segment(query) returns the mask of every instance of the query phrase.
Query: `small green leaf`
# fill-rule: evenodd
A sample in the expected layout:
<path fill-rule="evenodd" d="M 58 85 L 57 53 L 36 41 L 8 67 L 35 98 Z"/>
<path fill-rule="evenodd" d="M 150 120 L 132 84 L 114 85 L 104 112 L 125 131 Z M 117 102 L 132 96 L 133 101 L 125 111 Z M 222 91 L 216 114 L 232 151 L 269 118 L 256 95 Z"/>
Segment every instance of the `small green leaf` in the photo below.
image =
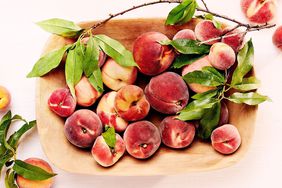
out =
<path fill-rule="evenodd" d="M 209 110 L 207 110 L 200 121 L 200 125 L 198 129 L 198 136 L 202 139 L 206 139 L 210 138 L 212 132 L 218 125 L 220 118 L 221 103 L 220 102 L 216 102 Z"/>
<path fill-rule="evenodd" d="M 84 30 L 77 25 L 74 22 L 62 19 L 56 18 L 52 18 L 54 19 L 50 19 L 39 22 L 36 24 L 38 25 L 43 29 L 48 32 L 65 37 L 66 37 L 72 38 L 77 36 Z"/>
<path fill-rule="evenodd" d="M 16 173 L 17 174 L 27 179 L 32 180 L 36 180 L 40 181 L 48 179 L 53 177 L 57 175 L 56 174 L 50 173 L 46 171 L 39 167 L 32 165 L 20 160 L 15 160 L 15 165 L 14 163 L 13 169 Z"/>
<path fill-rule="evenodd" d="M 198 93 L 192 96 L 191 98 L 197 100 L 211 98 L 215 97 L 218 93 L 219 92 L 218 89 L 214 89 L 216 90 L 210 90 L 206 92 L 202 93 Z"/>
<path fill-rule="evenodd" d="M 94 71 L 90 77 L 88 79 L 91 84 L 95 89 L 101 93 L 104 91 L 103 86 L 102 76 L 100 68 L 98 68 L 98 69 Z"/>
<path fill-rule="evenodd" d="M 181 55 L 177 56 L 173 63 L 172 68 L 178 69 L 184 67 L 182 66 L 188 65 L 193 63 L 199 59 L 203 57 L 203 55 L 191 55 L 179 54 Z"/>
<path fill-rule="evenodd" d="M 238 84 L 242 82 L 245 75 L 252 69 L 254 60 L 254 49 L 253 44 L 251 39 L 250 39 L 239 52 L 237 56 L 238 64 L 233 74 L 231 84 L 233 86 Z"/>
<path fill-rule="evenodd" d="M 222 29 L 222 23 L 214 19 L 213 21 L 212 21 L 214 26 L 218 29 Z"/>
<path fill-rule="evenodd" d="M 105 53 L 116 61 L 119 65 L 128 67 L 133 66 L 137 66 L 137 65 L 134 60 L 132 53 L 128 50 L 119 42 L 105 35 L 96 35 L 94 36 L 95 40 L 99 46 Z"/>
<path fill-rule="evenodd" d="M 243 103 L 249 105 L 257 105 L 263 102 L 267 101 L 271 101 L 269 97 L 261 95 L 255 92 L 241 93 L 237 92 L 235 93 L 234 93 L 229 97 L 227 99 L 232 102 L 240 104 Z"/>
<path fill-rule="evenodd" d="M 108 146 L 112 149 L 114 149 L 116 144 L 116 136 L 115 129 L 113 127 L 109 127 L 106 131 L 107 132 L 102 133 L 102 135 L 104 139 Z"/>
<path fill-rule="evenodd" d="M 27 75 L 28 78 L 35 77 L 39 77 L 43 76 L 48 73 L 52 70 L 58 67 L 65 53 L 69 48 L 72 45 L 67 45 L 58 50 L 53 51 L 48 53 L 39 59 L 33 67 L 32 71 Z"/>
<path fill-rule="evenodd" d="M 254 77 L 250 77 L 248 78 L 243 78 L 243 79 L 242 83 L 232 86 L 234 88 L 241 91 L 248 91 L 252 90 L 257 89 L 260 87 L 260 81 Z"/>
<path fill-rule="evenodd" d="M 204 19 L 209 20 L 213 20 L 214 18 L 214 16 L 212 14 L 208 13 L 209 14 L 205 14 L 204 17 L 203 15 Z"/>
<path fill-rule="evenodd" d="M 18 188 L 18 187 L 15 182 L 15 171 L 14 171 L 10 169 L 8 169 L 6 173 L 5 180 L 5 187 L 8 188 Z"/>

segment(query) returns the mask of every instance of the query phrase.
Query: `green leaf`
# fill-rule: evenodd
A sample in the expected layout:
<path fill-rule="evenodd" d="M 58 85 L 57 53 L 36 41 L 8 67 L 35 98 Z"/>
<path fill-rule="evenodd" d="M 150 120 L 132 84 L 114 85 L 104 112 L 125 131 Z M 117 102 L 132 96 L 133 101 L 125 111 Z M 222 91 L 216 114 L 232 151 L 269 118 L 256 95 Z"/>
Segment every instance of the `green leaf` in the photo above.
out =
<path fill-rule="evenodd" d="M 116 136 L 115 129 L 113 127 L 109 127 L 106 131 L 107 132 L 102 133 L 102 135 L 104 139 L 108 146 L 112 149 L 114 149 L 116 144 Z"/>
<path fill-rule="evenodd" d="M 218 29 L 222 29 L 222 23 L 214 19 L 213 21 L 212 21 L 214 26 Z"/>
<path fill-rule="evenodd" d="M 84 51 L 84 45 L 79 42 L 78 42 L 75 47 L 75 48 L 69 51 L 66 61 L 65 68 L 65 74 L 66 82 L 70 90 L 74 98 L 75 96 L 75 92 L 74 87 L 80 80 L 82 76 L 83 72 Z"/>
<path fill-rule="evenodd" d="M 1 172 L 4 165 L 9 161 L 10 161 L 10 160 L 14 155 L 10 150 L 6 150 L 4 154 L 2 155 L 0 155 L 0 174 L 1 176 Z"/>
<path fill-rule="evenodd" d="M 260 81 L 254 77 L 250 77 L 248 78 L 243 78 L 243 79 L 242 83 L 232 86 L 234 88 L 241 91 L 248 91 L 252 90 L 257 89 L 260 87 Z"/>
<path fill-rule="evenodd" d="M 218 125 L 220 118 L 221 103 L 220 102 L 216 102 L 209 110 L 207 110 L 200 121 L 200 125 L 198 129 L 198 136 L 202 139 L 206 139 L 210 138 L 212 132 Z"/>
<path fill-rule="evenodd" d="M 250 39 L 239 52 L 237 56 L 238 64 L 233 74 L 231 84 L 233 86 L 238 84 L 242 82 L 245 75 L 252 69 L 254 60 L 254 49 L 253 44 L 251 39 Z"/>
<path fill-rule="evenodd" d="M 195 13 L 197 4 L 195 0 L 183 0 L 182 3 L 181 3 L 170 11 L 167 17 L 166 21 L 166 25 L 172 25 L 180 23 L 185 23 L 192 19 Z"/>
<path fill-rule="evenodd" d="M 250 105 L 257 105 L 263 102 L 267 101 L 271 101 L 269 97 L 261 95 L 255 92 L 241 93 L 237 92 L 235 93 L 234 93 L 229 97 L 227 99 L 232 102 L 240 104 L 242 103 Z"/>
<path fill-rule="evenodd" d="M 211 73 L 219 79 L 217 80 L 221 80 L 219 81 L 223 82 L 225 81 L 225 77 L 222 75 L 224 74 L 222 74 L 216 69 L 212 67 L 208 66 L 205 67 L 204 68 L 203 66 L 202 71 Z"/>
<path fill-rule="evenodd" d="M 53 173 L 50 173 L 39 167 L 32 165 L 20 160 L 15 160 L 15 165 L 14 163 L 13 169 L 16 173 L 17 174 L 27 179 L 32 180 L 38 180 L 40 181 L 48 179 L 53 177 L 57 175 Z"/>
<path fill-rule="evenodd" d="M 218 93 L 219 92 L 218 89 L 214 89 L 216 90 L 210 90 L 206 92 L 202 93 L 198 93 L 192 96 L 191 98 L 194 99 L 198 100 L 203 99 L 211 98 L 216 96 Z"/>
<path fill-rule="evenodd" d="M 208 45 L 203 44 L 199 44 L 199 42 L 195 40 L 183 39 L 175 39 L 177 40 L 167 41 L 161 41 L 160 43 L 164 45 L 172 45 L 179 53 L 184 54 L 188 54 L 186 55 L 193 54 L 197 54 L 199 55 L 208 54 L 210 50 L 210 46 Z"/>
<path fill-rule="evenodd" d="M 119 65 L 124 66 L 137 66 L 137 65 L 134 60 L 132 53 L 128 50 L 119 42 L 105 35 L 95 35 L 94 37 L 101 49 L 109 56 L 115 60 Z"/>
<path fill-rule="evenodd" d="M 69 48 L 72 45 L 67 45 L 61 48 L 61 49 L 50 52 L 45 55 L 39 59 L 33 67 L 32 71 L 27 75 L 28 78 L 35 77 L 39 77 L 43 76 L 59 66 L 62 59 L 65 53 Z"/>
<path fill-rule="evenodd" d="M 5 187 L 8 188 L 18 188 L 18 187 L 15 182 L 15 171 L 13 171 L 10 169 L 8 170 L 7 170 L 5 178 Z"/>
<path fill-rule="evenodd" d="M 2 118 L 0 122 L 0 128 L 1 126 L 1 125 L 4 121 L 9 120 L 12 118 L 12 114 L 10 110 L 2 117 Z"/>
<path fill-rule="evenodd" d="M 74 22 L 62 19 L 56 18 L 52 18 L 54 19 L 50 19 L 39 22 L 36 24 L 38 25 L 43 29 L 48 32 L 65 37 L 73 38 L 74 37 L 78 36 L 84 30 L 77 25 Z"/>
<path fill-rule="evenodd" d="M 101 93 L 104 91 L 103 86 L 102 76 L 100 68 L 98 68 L 98 69 L 94 71 L 90 77 L 88 79 L 90 83 L 95 89 Z"/>
<path fill-rule="evenodd" d="M 219 29 L 223 28 L 222 27 L 222 26 L 221 22 L 220 22 L 213 18 L 215 17 L 213 15 L 208 13 L 209 14 L 206 14 L 204 15 L 204 19 L 209 20 L 211 20 L 216 28 Z"/>
<path fill-rule="evenodd" d="M 209 13 L 204 15 L 204 19 L 209 20 L 213 20 L 214 18 L 215 17 L 211 14 Z"/>
<path fill-rule="evenodd" d="M 182 66 L 188 65 L 193 63 L 199 59 L 203 57 L 203 55 L 193 55 L 195 54 L 191 55 L 181 54 L 180 55 L 176 57 L 172 66 L 172 68 L 178 69 L 184 67 Z"/>

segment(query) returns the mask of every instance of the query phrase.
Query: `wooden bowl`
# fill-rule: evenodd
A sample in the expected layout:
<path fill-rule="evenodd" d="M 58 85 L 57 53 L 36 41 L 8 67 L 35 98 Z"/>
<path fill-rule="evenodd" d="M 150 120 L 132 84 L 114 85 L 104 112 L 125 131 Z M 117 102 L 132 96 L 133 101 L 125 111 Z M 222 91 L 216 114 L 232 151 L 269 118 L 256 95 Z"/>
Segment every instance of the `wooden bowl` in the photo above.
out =
<path fill-rule="evenodd" d="M 64 120 L 50 111 L 47 104 L 48 99 L 51 93 L 57 88 L 66 87 L 64 76 L 64 72 L 61 68 L 51 72 L 47 75 L 38 79 L 37 84 L 36 111 L 38 131 L 43 149 L 51 162 L 56 166 L 66 171 L 76 173 L 98 175 L 133 176 L 140 176 L 163 175 L 212 170 L 227 167 L 234 164 L 240 160 L 247 151 L 253 137 L 255 126 L 256 113 L 257 109 L 256 107 L 244 105 L 238 105 L 231 103 L 227 104 L 230 111 L 230 122 L 238 128 L 242 138 L 242 144 L 237 152 L 231 155 L 224 156 L 216 152 L 211 146 L 211 144 L 195 140 L 193 144 L 188 148 L 179 150 L 175 150 L 162 146 L 152 158 L 145 160 L 138 160 L 131 157 L 127 154 L 117 163 L 112 167 L 108 168 L 104 168 L 98 165 L 94 160 L 89 151 L 79 149 L 70 144 L 65 137 L 63 132 Z M 130 19 L 128 20 L 113 20 L 95 30 L 95 34 L 103 33 L 119 41 L 126 46 L 127 49 L 132 50 L 133 41 L 141 34 L 150 31 L 158 31 L 164 33 L 170 38 L 179 30 L 185 28 L 193 29 L 198 21 L 194 20 L 182 26 L 165 26 L 165 19 Z M 53 36 L 48 41 L 44 53 L 62 46 L 68 41 L 61 37 Z M 96 22 L 86 22 L 79 24 L 83 27 L 87 27 Z"/>

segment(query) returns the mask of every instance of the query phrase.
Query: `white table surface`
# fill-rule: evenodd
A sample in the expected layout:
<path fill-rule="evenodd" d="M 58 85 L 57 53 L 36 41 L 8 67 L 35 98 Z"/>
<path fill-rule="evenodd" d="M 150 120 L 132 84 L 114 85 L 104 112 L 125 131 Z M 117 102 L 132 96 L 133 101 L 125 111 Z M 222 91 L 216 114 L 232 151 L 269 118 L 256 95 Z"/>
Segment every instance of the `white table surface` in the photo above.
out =
<path fill-rule="evenodd" d="M 282 101 L 281 97 L 282 87 L 282 79 L 281 75 L 282 65 L 282 53 L 275 49 L 271 41 L 273 30 L 253 33 L 247 36 L 252 36 L 255 46 L 255 66 L 258 76 L 262 81 L 261 92 L 270 96 L 274 102 L 261 104 L 258 112 L 257 125 L 253 143 L 244 159 L 235 165 L 229 168 L 208 172 L 184 174 L 173 176 L 141 177 L 114 177 L 90 176 L 71 174 L 52 166 L 58 175 L 55 179 L 55 188 L 97 187 L 120 187 L 124 188 L 143 187 L 154 187 L 158 188 L 173 187 L 197 187 L 201 188 L 242 187 L 281 187 L 282 153 L 282 127 L 281 112 Z M 25 77 L 39 57 L 43 46 L 49 35 L 34 24 L 38 21 L 55 17 L 72 20 L 76 22 L 86 20 L 93 20 L 105 18 L 109 13 L 113 13 L 143 2 L 150 2 L 143 0 L 107 0 L 103 1 L 93 0 L 82 0 L 78 1 L 66 0 L 48 0 L 44 1 L 36 0 L 0 0 L 0 85 L 6 86 L 12 94 L 11 110 L 31 120 L 35 118 L 35 79 L 29 79 Z M 42 150 L 39 142 L 39 138 L 36 129 L 23 139 L 18 151 L 18 158 L 23 159 L 31 157 L 38 157 L 48 160 Z M 211 10 L 245 21 L 241 12 L 239 0 L 227 0 L 223 1 L 213 0 L 205 0 Z M 172 6 L 166 4 L 145 8 L 129 13 L 122 17 L 165 17 Z M 279 10 L 276 23 L 282 25 L 282 0 L 278 2 Z M 4 187 L 2 176 L 0 186 Z"/>

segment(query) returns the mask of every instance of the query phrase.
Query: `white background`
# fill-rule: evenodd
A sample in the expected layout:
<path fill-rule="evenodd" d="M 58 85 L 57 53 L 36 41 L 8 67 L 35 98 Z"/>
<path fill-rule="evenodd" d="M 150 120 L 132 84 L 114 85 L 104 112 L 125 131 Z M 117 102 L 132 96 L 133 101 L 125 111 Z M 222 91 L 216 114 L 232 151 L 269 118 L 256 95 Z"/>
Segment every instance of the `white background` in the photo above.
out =
<path fill-rule="evenodd" d="M 184 174 L 173 176 L 147 177 L 117 177 L 87 176 L 67 173 L 53 166 L 55 172 L 59 174 L 55 180 L 54 188 L 91 187 L 121 187 L 125 188 L 142 187 L 201 187 L 215 188 L 226 187 L 281 187 L 282 153 L 282 129 L 281 112 L 282 101 L 281 97 L 282 87 L 281 71 L 282 67 L 282 53 L 273 47 L 271 40 L 273 30 L 253 33 L 247 36 L 252 36 L 256 48 L 255 57 L 255 66 L 258 76 L 262 81 L 262 87 L 260 91 L 270 96 L 274 102 L 262 104 L 259 108 L 255 137 L 249 151 L 243 160 L 230 168 L 208 172 Z M 57 17 L 75 21 L 92 20 L 105 18 L 109 13 L 113 13 L 146 1 L 142 0 L 82 0 L 78 1 L 66 0 L 50 0 L 46 1 L 34 0 L 8 0 L 0 0 L 0 85 L 5 85 L 12 93 L 12 103 L 11 107 L 13 111 L 31 120 L 35 118 L 35 79 L 24 78 L 39 57 L 43 46 L 49 35 L 34 24 L 38 21 L 50 18 Z M 18 156 L 21 160 L 30 157 L 39 157 L 47 160 L 41 148 L 36 129 L 24 139 L 19 148 Z M 227 0 L 223 1 L 213 0 L 207 0 L 210 9 L 217 12 L 236 18 L 245 22 L 241 12 L 239 0 Z M 166 4 L 141 9 L 122 17 L 165 17 L 173 5 Z M 282 25 L 282 1 L 278 2 L 279 9 L 276 23 Z M 0 187 L 4 187 L 2 176 Z"/>

